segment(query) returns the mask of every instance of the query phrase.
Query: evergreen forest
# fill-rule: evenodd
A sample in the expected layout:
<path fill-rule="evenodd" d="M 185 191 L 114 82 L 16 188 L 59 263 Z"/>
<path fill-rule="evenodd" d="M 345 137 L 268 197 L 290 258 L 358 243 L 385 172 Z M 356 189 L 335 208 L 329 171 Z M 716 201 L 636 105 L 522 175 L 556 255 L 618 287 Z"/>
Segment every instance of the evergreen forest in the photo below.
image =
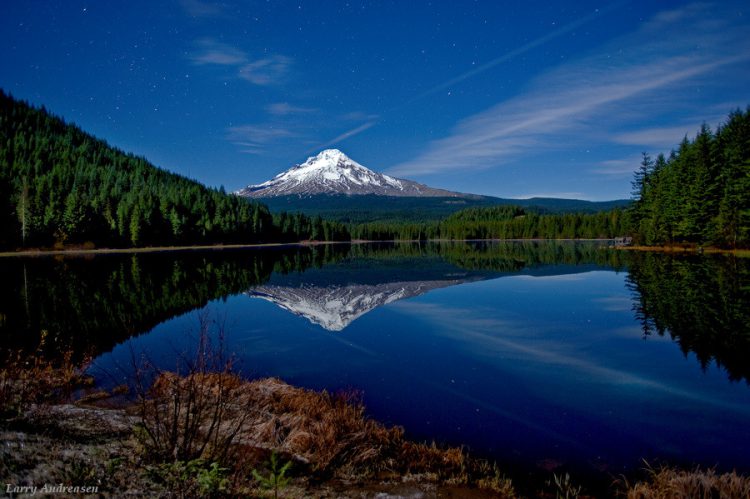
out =
<path fill-rule="evenodd" d="M 0 248 L 87 246 L 123 247 L 192 244 L 279 242 L 313 239 L 347 239 L 344 225 L 298 214 L 280 217 L 276 224 L 265 205 L 225 193 L 223 188 L 213 189 L 187 178 L 153 166 L 144 158 L 125 153 L 50 114 L 43 108 L 37 109 L 0 91 L 0 241 Z"/>
<path fill-rule="evenodd" d="M 726 122 L 713 131 L 705 123 L 692 141 L 685 137 L 677 148 L 667 156 L 660 154 L 654 159 L 644 152 L 640 168 L 634 173 L 633 188 L 634 201 L 631 210 L 631 231 L 638 244 L 653 245 L 687 243 L 735 248 L 750 246 L 750 106 L 743 112 L 738 110 L 730 114 Z"/>

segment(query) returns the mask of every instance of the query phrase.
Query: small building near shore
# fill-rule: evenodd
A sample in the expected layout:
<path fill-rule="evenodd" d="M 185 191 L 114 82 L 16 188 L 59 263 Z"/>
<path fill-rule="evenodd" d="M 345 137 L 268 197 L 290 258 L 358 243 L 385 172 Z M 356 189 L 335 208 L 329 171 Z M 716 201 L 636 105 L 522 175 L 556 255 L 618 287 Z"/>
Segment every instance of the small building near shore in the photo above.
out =
<path fill-rule="evenodd" d="M 614 242 L 615 246 L 628 246 L 632 245 L 632 237 L 622 236 L 624 237 L 618 237 L 614 238 Z"/>

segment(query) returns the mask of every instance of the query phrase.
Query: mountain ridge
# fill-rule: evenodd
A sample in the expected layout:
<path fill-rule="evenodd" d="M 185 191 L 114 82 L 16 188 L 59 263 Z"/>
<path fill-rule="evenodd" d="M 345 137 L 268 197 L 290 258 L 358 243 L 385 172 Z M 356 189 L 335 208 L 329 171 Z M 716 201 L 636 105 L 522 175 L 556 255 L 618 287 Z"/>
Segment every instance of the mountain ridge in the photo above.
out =
<path fill-rule="evenodd" d="M 352 195 L 373 195 L 395 197 L 441 197 L 472 198 L 480 196 L 435 188 L 410 180 L 397 178 L 373 171 L 350 158 L 339 149 L 326 149 L 314 156 L 309 156 L 304 163 L 295 165 L 271 179 L 260 184 L 252 184 L 235 192 L 239 196 L 251 198 L 266 198 L 293 195 L 307 196 L 324 194 L 331 195 L 337 194 Z"/>
<path fill-rule="evenodd" d="M 435 188 L 410 180 L 397 178 L 376 172 L 356 162 L 338 149 L 326 149 L 302 163 L 293 166 L 265 182 L 248 186 L 235 192 L 239 196 L 262 201 L 273 212 L 301 212 L 310 216 L 319 215 L 325 218 L 346 223 L 357 223 L 379 221 L 415 221 L 438 220 L 464 208 L 504 205 L 516 205 L 538 213 L 591 213 L 628 206 L 630 200 L 616 200 L 599 202 L 573 199 L 546 198 L 513 199 L 458 192 Z"/>

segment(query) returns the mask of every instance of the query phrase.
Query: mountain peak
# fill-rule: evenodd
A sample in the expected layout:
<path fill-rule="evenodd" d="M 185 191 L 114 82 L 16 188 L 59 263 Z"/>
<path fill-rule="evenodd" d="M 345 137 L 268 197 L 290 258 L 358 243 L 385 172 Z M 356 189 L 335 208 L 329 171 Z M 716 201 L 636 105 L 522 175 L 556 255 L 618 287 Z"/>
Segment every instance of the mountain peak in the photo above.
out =
<path fill-rule="evenodd" d="M 366 168 L 350 159 L 347 155 L 338 149 L 327 149 L 322 151 L 315 156 L 311 156 L 303 163 L 295 166 L 294 169 L 298 169 L 310 167 L 318 169 L 323 168 L 349 167 L 354 166 L 366 169 Z"/>
<path fill-rule="evenodd" d="M 316 156 L 308 158 L 308 161 L 313 158 L 319 160 L 327 160 L 331 159 L 350 160 L 348 156 L 340 150 L 335 148 L 333 149 L 326 149 L 317 154 Z"/>
<path fill-rule="evenodd" d="M 309 156 L 305 162 L 294 166 L 270 180 L 260 184 L 249 186 L 236 192 L 239 196 L 259 198 L 293 195 L 304 196 L 323 194 L 365 195 L 370 194 L 386 196 L 434 196 L 457 197 L 463 195 L 448 191 L 432 188 L 412 181 L 394 178 L 374 171 L 356 162 L 338 149 L 326 149 L 314 156 Z"/>

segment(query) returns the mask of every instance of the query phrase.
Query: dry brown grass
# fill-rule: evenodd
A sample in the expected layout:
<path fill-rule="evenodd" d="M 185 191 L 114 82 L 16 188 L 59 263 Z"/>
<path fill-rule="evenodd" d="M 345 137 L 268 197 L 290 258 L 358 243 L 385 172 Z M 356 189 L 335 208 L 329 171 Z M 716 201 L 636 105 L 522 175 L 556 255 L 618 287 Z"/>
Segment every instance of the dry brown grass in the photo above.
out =
<path fill-rule="evenodd" d="M 650 476 L 648 482 L 639 482 L 627 487 L 626 495 L 628 499 L 674 499 L 678 498 L 693 499 L 711 499 L 715 498 L 730 499 L 745 499 L 750 498 L 750 478 L 739 475 L 735 472 L 718 474 L 713 469 L 703 470 L 697 468 L 692 471 L 678 470 L 664 467 L 657 470 L 649 470 Z"/>
<path fill-rule="evenodd" d="M 184 377 L 164 372 L 155 382 L 149 396 L 161 402 L 149 406 L 144 423 L 150 429 L 149 438 L 166 442 L 153 457 L 164 460 L 175 459 L 166 450 L 182 449 L 178 460 L 197 458 L 221 461 L 241 475 L 247 476 L 249 470 L 262 465 L 272 450 L 295 462 L 295 473 L 306 475 L 315 480 L 334 478 L 351 479 L 397 479 L 409 475 L 435 482 L 478 486 L 503 492 L 502 496 L 512 496 L 512 485 L 485 463 L 470 459 L 460 448 L 443 449 L 406 440 L 402 428 L 385 426 L 367 417 L 364 407 L 356 397 L 319 392 L 294 387 L 274 378 L 246 382 L 231 374 L 195 374 Z M 192 419 L 185 414 L 188 399 L 192 399 Z M 221 406 L 219 418 L 204 408 Z M 212 452 L 215 448 L 224 448 L 228 451 L 220 456 Z M 183 425 L 174 432 L 166 422 Z M 157 448 L 154 444 L 149 450 L 152 454 Z M 174 404 L 179 400 L 182 407 L 176 408 Z M 203 414 L 203 419 L 196 418 L 194 414 Z"/>
<path fill-rule="evenodd" d="M 352 472 L 371 467 L 374 472 L 383 465 L 380 455 L 392 453 L 404 433 L 398 428 L 388 429 L 364 417 L 363 407 L 359 404 L 353 404 L 344 396 L 334 396 L 324 392 L 319 393 L 296 388 L 288 385 L 277 379 L 266 379 L 249 383 L 246 387 L 245 394 L 257 409 L 256 417 L 251 420 L 249 431 L 242 436 L 260 446 L 269 446 L 292 455 L 299 460 L 309 464 L 314 471 L 346 470 Z"/>
<path fill-rule="evenodd" d="M 356 398 L 296 388 L 274 378 L 246 382 L 232 374 L 195 374 L 184 377 L 165 372 L 158 377 L 149 393 L 150 398 L 144 421 L 154 439 L 169 442 L 166 448 L 193 449 L 188 453 L 181 453 L 178 459 L 215 458 L 200 452 L 212 447 L 203 443 L 232 437 L 232 443 L 243 448 L 255 447 L 282 452 L 307 465 L 312 472 L 328 475 L 373 476 L 382 472 L 407 473 L 436 472 L 448 476 L 460 474 L 466 467 L 466 457 L 460 449 L 442 449 L 406 441 L 400 427 L 388 428 L 366 416 L 362 405 Z"/>
<path fill-rule="evenodd" d="M 5 419 L 16 417 L 33 404 L 50 403 L 56 403 L 69 400 L 73 392 L 78 389 L 91 386 L 93 379 L 83 374 L 88 362 L 72 363 L 72 352 L 67 352 L 58 360 L 49 360 L 39 355 L 20 352 L 11 352 L 2 356 L 2 368 L 0 368 L 0 418 Z"/>

